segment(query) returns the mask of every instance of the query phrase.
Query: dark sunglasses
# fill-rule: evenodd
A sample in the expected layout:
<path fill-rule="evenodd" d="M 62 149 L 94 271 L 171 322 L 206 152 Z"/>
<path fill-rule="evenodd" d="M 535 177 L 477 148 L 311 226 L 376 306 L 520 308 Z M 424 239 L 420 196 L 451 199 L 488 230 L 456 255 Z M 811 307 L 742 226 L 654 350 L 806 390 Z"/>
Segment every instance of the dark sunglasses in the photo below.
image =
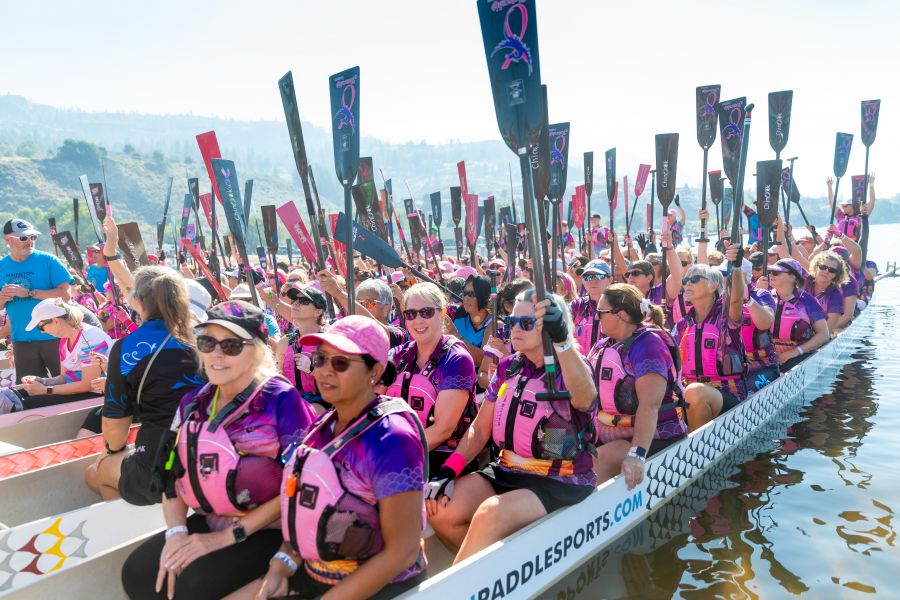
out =
<path fill-rule="evenodd" d="M 830 267 L 825 265 L 821 265 L 818 269 L 823 270 L 829 272 L 833 274 L 837 274 L 841 271 L 840 270 L 839 268 Z"/>
<path fill-rule="evenodd" d="M 46 325 L 50 324 L 52 320 L 46 320 L 38 323 L 37 328 L 42 332 L 44 332 L 44 329 Z"/>
<path fill-rule="evenodd" d="M 685 268 L 692 264 L 691 262 L 687 261 L 681 261 L 681 265 L 684 269 Z"/>
<path fill-rule="evenodd" d="M 609 277 L 608 275 L 601 273 L 592 273 L 583 276 L 583 281 L 587 282 L 596 281 L 601 281 Z"/>
<path fill-rule="evenodd" d="M 707 279 L 704 275 L 693 275 L 689 277 L 685 277 L 681 280 L 683 285 L 687 285 L 688 283 L 695 284 L 699 283 L 699 281 Z"/>
<path fill-rule="evenodd" d="M 625 278 L 635 277 L 640 276 L 648 276 L 649 274 L 644 272 L 641 270 L 631 270 L 624 273 Z"/>
<path fill-rule="evenodd" d="M 317 350 L 311 354 L 311 364 L 313 368 L 322 368 L 326 363 L 330 362 L 332 369 L 338 373 L 342 373 L 348 370 L 352 362 L 366 362 L 361 359 L 354 359 L 340 355 L 329 356 L 322 352 Z"/>
<path fill-rule="evenodd" d="M 598 308 L 596 312 L 597 312 L 597 314 L 601 316 L 605 314 L 616 314 L 621 311 L 618 309 L 600 309 Z"/>
<path fill-rule="evenodd" d="M 529 332 L 535 328 L 536 320 L 534 317 L 520 317 L 506 316 L 504 319 L 504 324 L 507 330 L 511 330 L 518 324 L 524 332 Z"/>
<path fill-rule="evenodd" d="M 402 313 L 406 321 L 413 321 L 419 314 L 424 319 L 431 319 L 436 313 L 438 309 L 431 307 L 425 307 L 420 309 L 405 309 Z"/>
<path fill-rule="evenodd" d="M 312 300 L 305 296 L 297 295 L 292 299 L 292 303 L 303 306 L 307 306 L 313 304 Z"/>
<path fill-rule="evenodd" d="M 472 297 L 472 298 L 476 297 L 476 295 L 474 291 L 467 290 L 463 290 L 462 292 L 462 296 L 465 297 Z"/>
<path fill-rule="evenodd" d="M 204 354 L 212 353 L 217 345 L 221 347 L 223 353 L 228 356 L 238 356 L 242 352 L 244 345 L 250 345 L 253 343 L 237 338 L 227 338 L 222 340 L 218 340 L 211 336 L 201 335 L 196 338 L 198 351 Z"/>
<path fill-rule="evenodd" d="M 18 236 L 17 239 L 21 242 L 31 241 L 35 241 L 37 239 L 37 235 L 29 235 L 25 236 Z"/>

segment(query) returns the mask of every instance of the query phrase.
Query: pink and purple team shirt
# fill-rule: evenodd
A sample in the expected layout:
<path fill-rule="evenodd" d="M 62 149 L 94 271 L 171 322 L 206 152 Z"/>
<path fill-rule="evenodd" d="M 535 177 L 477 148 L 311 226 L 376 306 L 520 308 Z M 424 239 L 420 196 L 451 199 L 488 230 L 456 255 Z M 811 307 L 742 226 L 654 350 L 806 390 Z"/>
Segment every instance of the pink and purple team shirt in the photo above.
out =
<path fill-rule="evenodd" d="M 474 392 L 476 381 L 475 363 L 463 344 L 459 343 L 449 348 L 432 371 L 429 379 L 438 394 L 445 390 L 464 390 L 469 392 L 469 401 L 474 402 Z M 396 365 L 404 364 L 404 370 L 416 374 L 421 371 L 417 363 L 417 345 L 414 340 L 390 350 L 389 360 Z M 442 335 L 436 348 L 427 361 L 430 362 L 441 353 L 443 347 L 449 336 Z"/>
<path fill-rule="evenodd" d="M 811 281 L 806 287 L 806 291 L 814 297 L 826 314 L 843 314 L 844 304 L 844 294 L 840 288 L 833 284 L 829 285 L 825 290 L 817 294 L 815 292 L 815 285 Z"/>
<path fill-rule="evenodd" d="M 112 339 L 100 329 L 83 323 L 78 337 L 70 349 L 69 342 L 66 338 L 59 339 L 59 354 L 62 374 L 65 378 L 67 383 L 81 381 L 83 367 L 91 365 L 91 352 L 96 352 L 103 355 L 108 355 L 112 345 Z"/>
<path fill-rule="evenodd" d="M 586 449 L 579 452 L 573 460 L 573 475 L 560 475 L 552 474 L 542 475 L 563 483 L 574 485 L 587 485 L 596 486 L 598 482 L 597 477 L 593 470 L 591 454 Z M 507 381 L 506 372 L 513 360 L 518 357 L 518 352 L 500 359 L 495 373 L 484 395 L 484 401 L 493 403 L 497 401 L 501 387 Z M 537 366 L 525 359 L 518 375 L 527 379 L 540 379 L 545 376 L 544 366 Z M 580 411 L 573 408 L 571 412 L 587 422 L 595 423 L 597 418 L 597 401 L 595 397 L 589 412 Z M 567 390 L 561 371 L 556 373 L 556 389 L 562 391 Z M 521 473 L 521 471 L 509 468 L 499 463 L 499 460 L 492 463 L 493 468 L 515 473 Z M 590 363 L 582 357 L 586 365 L 590 368 Z"/>
<path fill-rule="evenodd" d="M 586 356 L 591 349 L 593 336 L 593 343 L 600 339 L 602 329 L 600 325 L 599 319 L 596 319 L 597 302 L 586 295 L 573 300 L 570 305 L 570 311 L 573 319 L 574 329 L 574 338 L 578 342 L 581 354 Z M 594 336 L 594 328 L 596 325 L 596 333 Z"/>
<path fill-rule="evenodd" d="M 812 324 L 819 320 L 826 320 L 827 316 L 824 310 L 817 300 L 809 293 L 798 288 L 792 297 L 789 301 L 793 302 L 798 301 L 801 308 L 808 315 L 810 324 Z M 768 295 L 775 304 L 777 311 L 777 305 L 785 302 L 781 301 L 774 290 L 761 290 L 759 295 L 763 296 Z"/>

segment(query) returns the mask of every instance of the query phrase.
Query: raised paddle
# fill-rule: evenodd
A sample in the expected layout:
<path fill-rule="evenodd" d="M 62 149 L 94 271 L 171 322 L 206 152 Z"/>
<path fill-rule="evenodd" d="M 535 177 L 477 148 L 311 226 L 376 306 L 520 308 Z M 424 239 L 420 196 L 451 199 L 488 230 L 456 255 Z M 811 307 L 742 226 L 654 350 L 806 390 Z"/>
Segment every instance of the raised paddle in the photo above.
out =
<path fill-rule="evenodd" d="M 703 168 L 701 202 L 701 210 L 706 211 L 707 207 L 707 180 L 706 176 L 708 165 L 708 151 L 715 141 L 717 130 L 717 114 L 715 107 L 719 99 L 721 87 L 719 84 L 696 87 L 697 140 L 703 151 Z M 696 242 L 709 242 L 706 219 L 700 219 L 700 236 Z"/>
<path fill-rule="evenodd" d="M 552 250 L 550 257 L 551 288 L 555 286 L 557 278 L 557 259 L 560 255 L 559 240 L 561 233 L 560 212 L 559 208 L 565 191 L 567 180 L 568 152 L 570 133 L 570 123 L 565 123 L 551 124 L 549 128 L 550 176 L 550 182 L 548 190 L 548 196 L 551 203 L 552 213 Z"/>
<path fill-rule="evenodd" d="M 605 173 L 609 213 L 610 247 L 610 260 L 611 272 L 615 274 L 615 253 L 612 244 L 617 244 L 614 228 L 614 214 L 616 206 L 617 189 L 616 164 L 616 148 L 611 148 L 605 152 Z"/>
<path fill-rule="evenodd" d="M 863 201 L 865 201 L 868 193 L 869 172 L 868 170 L 870 146 L 874 143 L 877 131 L 878 120 L 880 111 L 880 100 L 861 101 L 861 139 L 866 148 L 864 174 L 864 186 Z M 865 273 L 867 257 L 869 233 L 869 217 L 868 213 L 862 213 L 862 231 L 860 237 L 860 245 L 862 249 L 862 263 L 861 268 Z"/>
<path fill-rule="evenodd" d="M 592 151 L 584 153 L 584 186 L 586 198 L 586 214 L 587 230 L 584 237 L 588 242 L 588 253 L 589 261 L 593 259 L 594 248 L 593 235 L 590 222 L 591 212 L 591 197 L 593 185 L 594 155 Z"/>
<path fill-rule="evenodd" d="M 831 211 L 829 225 L 834 224 L 840 182 L 841 178 L 845 175 L 847 168 L 853 140 L 852 134 L 838 132 L 836 135 L 833 170 L 836 180 L 831 207 Z"/>
<path fill-rule="evenodd" d="M 800 203 L 801 196 L 793 176 L 792 170 L 788 168 L 782 168 L 782 192 L 788 196 L 788 200 L 796 204 L 807 227 L 812 230 L 813 236 L 817 235 L 815 227 L 811 225 Z"/>
<path fill-rule="evenodd" d="M 666 230 L 665 226 L 669 206 L 675 196 L 676 188 L 677 156 L 678 152 L 679 134 L 675 133 L 655 135 L 656 169 L 660 176 L 656 180 L 656 193 L 662 208 L 663 221 L 662 232 Z M 667 253 L 669 244 L 662 238 L 660 242 L 662 251 L 661 294 L 663 307 L 666 303 Z"/>
<path fill-rule="evenodd" d="M 781 167 L 782 163 L 780 159 L 765 161 L 758 161 L 756 167 L 756 179 L 757 187 L 756 208 L 759 224 L 762 230 L 763 255 L 768 257 L 769 239 L 768 232 L 778 215 L 778 201 L 781 179 Z M 763 276 L 768 276 L 768 260 L 763 260 Z"/>
<path fill-rule="evenodd" d="M 518 155 L 522 174 L 526 227 L 534 233 L 536 207 L 534 200 L 532 166 L 528 151 L 538 143 L 542 126 L 546 118 L 546 102 L 542 101 L 536 19 L 535 0 L 528 0 L 505 7 L 489 0 L 482 0 L 477 3 L 484 46 L 498 124 L 501 135 L 509 148 Z M 545 379 L 547 391 L 536 394 L 536 400 L 571 399 L 571 393 L 556 389 L 557 368 L 550 339 L 546 333 L 543 335 Z M 535 235 L 527 235 L 532 258 L 536 299 L 540 301 L 546 297 L 544 246 L 535 243 Z"/>

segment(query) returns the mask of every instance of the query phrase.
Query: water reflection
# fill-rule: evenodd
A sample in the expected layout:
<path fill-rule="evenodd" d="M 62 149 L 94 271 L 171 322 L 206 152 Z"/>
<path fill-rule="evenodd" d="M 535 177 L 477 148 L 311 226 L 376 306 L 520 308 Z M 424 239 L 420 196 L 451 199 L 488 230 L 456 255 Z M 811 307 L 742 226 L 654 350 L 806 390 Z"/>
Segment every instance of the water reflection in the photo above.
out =
<path fill-rule="evenodd" d="M 891 412 L 878 442 L 869 439 L 879 418 L 878 396 L 890 399 L 900 383 L 900 352 L 894 346 L 896 310 L 889 307 L 872 307 L 880 311 L 874 334 L 863 341 L 844 366 L 825 373 L 820 381 L 787 406 L 739 448 L 612 547 L 597 554 L 541 596 L 561 600 L 580 598 L 767 598 L 808 593 L 811 597 L 866 596 L 891 589 L 888 585 L 898 560 L 892 495 L 884 489 L 899 492 L 891 463 L 859 457 L 864 445 L 887 447 L 896 437 L 899 423 L 892 405 L 881 407 Z M 857 556 L 871 557 L 865 562 L 847 555 L 847 549 Z"/>

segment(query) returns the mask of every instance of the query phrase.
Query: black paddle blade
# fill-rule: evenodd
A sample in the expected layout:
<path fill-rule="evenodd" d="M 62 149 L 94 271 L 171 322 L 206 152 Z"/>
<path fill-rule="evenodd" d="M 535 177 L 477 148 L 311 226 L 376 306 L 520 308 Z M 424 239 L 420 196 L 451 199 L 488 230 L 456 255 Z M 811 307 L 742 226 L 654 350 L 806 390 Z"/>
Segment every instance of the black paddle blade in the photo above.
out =
<path fill-rule="evenodd" d="M 616 148 L 613 148 L 606 151 L 605 156 L 605 168 L 606 184 L 608 201 L 611 206 L 616 195 Z"/>
<path fill-rule="evenodd" d="M 457 225 L 454 229 L 457 256 L 459 257 L 464 251 L 463 236 L 462 228 Z"/>
<path fill-rule="evenodd" d="M 722 228 L 728 230 L 730 225 L 734 201 L 734 190 L 731 188 L 724 188 L 724 180 L 721 181 L 723 185 L 722 202 Z"/>
<path fill-rule="evenodd" d="M 79 247 L 69 231 L 62 231 L 52 234 L 53 242 L 66 259 L 70 266 L 76 270 L 81 275 L 84 270 L 83 258 Z"/>
<path fill-rule="evenodd" d="M 657 197 L 665 213 L 676 192 L 676 177 L 679 134 L 675 133 L 655 135 Z"/>
<path fill-rule="evenodd" d="M 719 84 L 696 87 L 697 140 L 699 144 L 704 150 L 708 150 L 715 141 L 717 132 L 717 114 L 715 107 L 719 100 L 721 87 Z"/>
<path fill-rule="evenodd" d="M 393 268 L 401 266 L 403 262 L 395 250 L 376 235 L 367 231 L 357 223 L 352 222 L 353 249 L 383 265 Z M 346 229 L 346 215 L 340 212 L 334 231 L 334 239 L 347 244 Z"/>
<path fill-rule="evenodd" d="M 246 238 L 246 230 L 238 181 L 234 162 L 230 160 L 212 158 L 211 162 L 215 179 L 220 193 L 227 224 L 240 249 L 246 250 L 245 242 Z"/>
<path fill-rule="evenodd" d="M 365 228 L 386 241 L 388 238 L 387 228 L 382 218 L 375 187 L 374 181 L 365 181 L 351 187 L 351 194 L 354 201 L 359 218 Z"/>
<path fill-rule="evenodd" d="M 719 120 L 723 157 L 723 167 L 725 174 L 734 189 L 737 181 L 740 159 L 740 154 L 746 98 L 741 98 L 720 102 L 716 107 Z"/>
<path fill-rule="evenodd" d="M 780 153 L 784 148 L 788 141 L 791 113 L 793 91 L 789 90 L 787 91 L 771 92 L 768 96 L 769 140 L 770 146 L 776 153 Z"/>
<path fill-rule="evenodd" d="M 305 180 L 308 176 L 308 164 L 294 85 L 291 71 L 288 71 L 278 82 L 280 92 L 296 167 L 301 178 Z"/>
<path fill-rule="evenodd" d="M 358 66 L 333 75 L 329 78 L 334 156 L 337 177 L 343 185 L 348 186 L 352 184 L 357 174 L 359 158 L 359 141 L 360 71 Z"/>
<path fill-rule="evenodd" d="M 790 201 L 799 204 L 800 198 L 800 194 L 797 185 L 795 180 L 792 187 L 791 182 L 792 176 L 790 168 L 786 167 L 782 169 L 781 176 L 781 184 L 785 195 L 790 194 Z"/>
<path fill-rule="evenodd" d="M 846 172 L 849 160 L 850 153 L 854 136 L 852 134 L 837 132 L 836 137 L 833 170 L 835 177 L 843 177 Z"/>
<path fill-rule="evenodd" d="M 880 100 L 861 101 L 861 142 L 868 148 L 875 140 L 880 110 Z"/>
<path fill-rule="evenodd" d="M 708 180 L 709 184 L 710 198 L 714 205 L 718 205 L 721 201 L 723 196 L 723 180 L 720 169 L 708 172 Z"/>
<path fill-rule="evenodd" d="M 275 205 L 265 205 L 260 207 L 263 221 L 263 228 L 266 245 L 270 254 L 277 254 L 278 244 L 277 215 Z"/>
<path fill-rule="evenodd" d="M 534 192 L 535 200 L 540 200 L 549 197 L 550 173 L 550 152 L 548 107 L 547 96 L 547 85 L 541 85 L 541 99 L 543 115 L 543 119 L 538 142 L 532 145 L 530 151 L 530 159 L 532 170 Z"/>
<path fill-rule="evenodd" d="M 588 197 L 591 196 L 593 187 L 594 165 L 594 156 L 593 152 L 584 152 L 584 176 L 585 192 Z"/>
<path fill-rule="evenodd" d="M 430 194 L 431 208 L 433 219 L 436 226 L 440 228 L 442 221 L 441 191 L 438 191 Z"/>
<path fill-rule="evenodd" d="M 852 193 L 852 202 L 855 209 L 857 212 L 859 205 L 865 201 L 865 175 L 856 175 L 851 177 Z"/>
<path fill-rule="evenodd" d="M 549 126 L 549 142 L 550 176 L 548 197 L 557 201 L 561 200 L 565 192 L 567 178 L 568 152 L 570 128 L 569 123 L 557 123 Z"/>
<path fill-rule="evenodd" d="M 540 71 L 535 0 L 514 1 L 501 3 L 494 0 L 478 0 L 477 4 L 485 52 L 499 130 L 504 141 L 513 152 L 538 142 L 543 115 L 540 103 Z"/>
<path fill-rule="evenodd" d="M 779 187 L 781 182 L 781 160 L 757 161 L 756 172 L 757 191 L 756 210 L 760 226 L 769 226 L 773 224 L 778 214 Z"/>
<path fill-rule="evenodd" d="M 450 188 L 451 196 L 451 208 L 452 220 L 457 228 L 462 218 L 462 209 L 461 188 L 458 186 L 453 186 Z"/>
<path fill-rule="evenodd" d="M 106 202 L 103 185 L 102 183 L 91 183 L 90 186 L 91 199 L 98 219 L 101 224 L 106 220 Z"/>
<path fill-rule="evenodd" d="M 141 266 L 148 266 L 149 262 L 145 247 L 139 227 L 135 221 L 129 223 L 119 224 L 117 227 L 119 235 L 118 246 L 121 251 L 126 264 L 131 271 Z"/>
<path fill-rule="evenodd" d="M 484 216 L 484 229 L 487 247 L 490 248 L 495 236 L 496 216 L 496 210 L 495 199 L 493 196 L 489 196 L 484 202 L 483 208 Z"/>

